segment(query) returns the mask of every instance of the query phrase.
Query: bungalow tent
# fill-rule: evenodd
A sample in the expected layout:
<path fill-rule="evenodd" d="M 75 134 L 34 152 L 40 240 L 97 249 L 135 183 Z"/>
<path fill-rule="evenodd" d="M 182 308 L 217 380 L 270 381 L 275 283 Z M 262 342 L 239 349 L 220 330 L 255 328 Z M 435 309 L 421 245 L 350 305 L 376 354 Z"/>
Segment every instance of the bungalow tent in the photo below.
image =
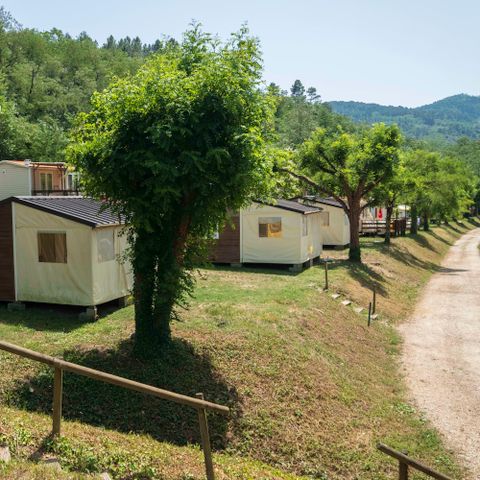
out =
<path fill-rule="evenodd" d="M 37 302 L 92 307 L 113 300 L 128 296 L 132 285 L 132 277 L 128 263 L 123 262 L 119 257 L 125 250 L 126 240 L 122 232 L 122 221 L 100 202 L 92 199 L 79 197 L 65 197 L 19 196 L 0 201 L 0 301 L 17 302 Z"/>
<path fill-rule="evenodd" d="M 296 200 L 306 205 L 315 206 L 322 209 L 321 218 L 321 228 L 323 243 L 323 247 L 330 247 L 343 248 L 349 245 L 350 241 L 350 222 L 341 204 L 333 198 L 328 198 L 309 196 L 304 197 L 297 197 Z"/>
<path fill-rule="evenodd" d="M 250 263 L 281 264 L 293 265 L 298 268 L 305 264 L 309 264 L 321 255 L 322 249 L 320 209 L 314 206 L 304 205 L 298 202 L 283 200 L 277 200 L 275 204 L 269 205 L 260 202 L 256 202 L 231 217 L 231 222 L 218 236 L 213 251 L 212 260 L 219 263 Z"/>

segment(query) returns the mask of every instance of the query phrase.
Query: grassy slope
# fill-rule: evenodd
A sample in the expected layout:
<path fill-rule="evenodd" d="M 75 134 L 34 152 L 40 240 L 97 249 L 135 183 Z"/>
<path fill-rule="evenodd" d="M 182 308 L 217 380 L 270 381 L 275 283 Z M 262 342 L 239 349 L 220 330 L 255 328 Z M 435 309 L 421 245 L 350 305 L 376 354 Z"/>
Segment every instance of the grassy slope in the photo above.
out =
<path fill-rule="evenodd" d="M 388 250 L 380 243 L 365 241 L 364 266 L 353 267 L 343 260 L 344 253 L 331 253 L 337 260 L 330 271 L 331 289 L 345 293 L 357 304 L 365 307 L 370 299 L 369 287 L 377 286 L 380 320 L 367 329 L 365 314 L 358 314 L 321 291 L 324 274 L 319 266 L 297 275 L 275 271 L 212 269 L 201 271 L 191 310 L 182 314 L 183 321 L 174 325 L 175 342 L 154 363 L 144 364 L 129 359 L 132 312 L 131 307 L 109 314 L 94 324 L 80 324 L 70 312 L 28 310 L 24 313 L 9 313 L 0 308 L 0 338 L 93 367 L 188 394 L 203 391 L 207 399 L 230 405 L 234 413 L 229 420 L 211 416 L 211 432 L 217 451 L 216 459 L 222 478 L 293 479 L 297 475 L 334 479 L 388 479 L 396 467 L 375 451 L 375 443 L 380 440 L 420 458 L 446 472 L 458 474 L 459 470 L 435 433 L 407 402 L 398 365 L 399 339 L 391 325 L 409 315 L 417 295 L 454 239 L 472 226 L 456 225 L 411 237 L 395 239 Z M 2 353 L 0 387 L 2 405 L 0 433 L 19 458 L 26 458 L 38 451 L 55 451 L 67 468 L 88 472 L 109 469 L 119 478 L 202 478 L 201 452 L 190 444 L 198 439 L 195 412 L 70 375 L 65 377 L 64 430 L 66 438 L 54 444 L 44 440 L 48 433 L 52 374 L 46 369 Z"/>

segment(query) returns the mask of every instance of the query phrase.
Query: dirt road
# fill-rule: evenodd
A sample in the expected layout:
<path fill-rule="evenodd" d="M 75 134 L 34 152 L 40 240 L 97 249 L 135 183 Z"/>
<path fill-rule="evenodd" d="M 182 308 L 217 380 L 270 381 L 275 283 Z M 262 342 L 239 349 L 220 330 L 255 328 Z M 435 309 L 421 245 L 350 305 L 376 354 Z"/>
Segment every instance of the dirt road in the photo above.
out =
<path fill-rule="evenodd" d="M 444 436 L 446 445 L 458 452 L 472 472 L 472 479 L 480 479 L 480 251 L 478 247 L 480 242 L 480 228 L 465 235 L 452 246 L 443 263 L 441 271 L 432 277 L 410 321 L 403 325 L 400 329 L 404 337 L 404 352 L 403 359 L 406 378 L 414 401 Z"/>

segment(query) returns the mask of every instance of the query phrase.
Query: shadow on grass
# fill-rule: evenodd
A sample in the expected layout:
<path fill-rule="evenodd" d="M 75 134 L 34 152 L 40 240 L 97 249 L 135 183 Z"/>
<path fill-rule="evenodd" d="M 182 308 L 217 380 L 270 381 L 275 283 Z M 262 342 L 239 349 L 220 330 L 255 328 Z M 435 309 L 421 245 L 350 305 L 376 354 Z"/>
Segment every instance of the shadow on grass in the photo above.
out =
<path fill-rule="evenodd" d="M 438 253 L 438 250 L 432 244 L 426 236 L 426 235 L 430 233 L 432 231 L 422 231 L 421 233 L 413 234 L 409 234 L 408 237 L 415 241 L 418 244 L 423 247 Z"/>
<path fill-rule="evenodd" d="M 466 220 L 471 224 L 476 227 L 480 227 L 480 223 L 478 218 L 474 217 L 471 217 Z"/>
<path fill-rule="evenodd" d="M 388 296 L 388 293 L 383 285 L 385 281 L 382 275 L 376 272 L 369 266 L 367 264 L 351 262 L 348 260 L 335 260 L 329 264 L 329 270 L 333 270 L 339 267 L 343 267 L 348 271 L 349 275 L 363 286 L 363 287 L 371 290 L 375 288 L 377 292 L 383 296 Z"/>
<path fill-rule="evenodd" d="M 226 447 L 228 424 L 241 416 L 241 407 L 236 389 L 230 387 L 215 371 L 208 355 L 196 353 L 190 344 L 180 339 L 174 339 L 170 345 L 161 351 L 156 359 L 143 362 L 132 357 L 132 341 L 124 341 L 114 350 L 91 349 L 85 350 L 69 350 L 64 352 L 64 359 L 68 361 L 190 396 L 202 391 L 207 400 L 229 406 L 232 410 L 230 417 L 214 414 L 209 415 L 210 434 L 213 446 L 217 449 Z M 197 411 L 192 408 L 111 385 L 72 373 L 66 372 L 64 377 L 63 418 L 125 432 L 146 433 L 159 440 L 166 441 L 179 445 L 200 441 Z M 23 379 L 8 392 L 4 396 L 11 405 L 29 410 L 51 414 L 53 387 L 53 369 L 42 366 L 36 375 L 29 379 Z"/>
<path fill-rule="evenodd" d="M 442 237 L 432 230 L 428 230 L 430 231 L 424 232 L 424 233 L 449 246 L 453 246 L 453 242 L 449 241 Z M 455 228 L 450 225 L 445 226 L 449 228 L 457 233 L 461 234 L 463 232 Z"/>
<path fill-rule="evenodd" d="M 409 266 L 425 270 L 432 271 L 437 271 L 440 267 L 435 263 L 419 259 L 418 257 L 414 255 L 405 248 L 401 248 L 395 245 L 391 245 L 389 253 L 391 257 Z M 423 244 L 421 239 L 426 240 L 426 243 L 430 246 L 426 247 L 435 251 L 435 250 L 428 241 L 421 236 L 417 239 L 415 235 L 411 237 L 414 238 L 418 243 Z"/>
<path fill-rule="evenodd" d="M 77 307 L 69 307 L 41 304 L 28 304 L 26 310 L 9 312 L 6 308 L 0 308 L 0 324 L 5 324 L 11 326 L 23 326 L 33 330 L 44 331 L 64 332 L 67 333 L 83 326 L 85 322 L 79 320 L 78 315 L 82 310 Z"/>
<path fill-rule="evenodd" d="M 210 264 L 202 265 L 201 268 L 206 270 L 245 273 L 264 274 L 284 276 L 296 276 L 304 271 L 290 271 L 289 269 L 291 265 L 285 264 L 264 264 L 266 263 L 258 264 L 250 263 L 235 267 L 228 264 L 218 264 Z"/>
<path fill-rule="evenodd" d="M 79 314 L 85 311 L 85 307 L 28 302 L 24 311 L 8 311 L 5 304 L 5 308 L 0 308 L 0 324 L 14 325 L 21 325 L 33 330 L 59 332 L 63 332 L 67 333 L 75 330 L 85 325 L 86 321 L 79 319 Z M 98 306 L 98 317 L 101 318 L 107 316 L 120 309 L 117 301 L 112 301 Z"/>

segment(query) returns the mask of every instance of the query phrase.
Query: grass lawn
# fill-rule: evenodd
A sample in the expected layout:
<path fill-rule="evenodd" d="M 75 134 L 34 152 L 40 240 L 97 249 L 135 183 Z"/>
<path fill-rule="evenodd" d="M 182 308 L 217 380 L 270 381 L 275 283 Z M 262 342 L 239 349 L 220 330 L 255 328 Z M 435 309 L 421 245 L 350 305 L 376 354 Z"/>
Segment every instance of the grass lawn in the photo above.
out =
<path fill-rule="evenodd" d="M 105 314 L 98 322 L 87 324 L 77 321 L 77 311 L 32 307 L 23 312 L 10 312 L 0 307 L 0 339 L 75 362 L 189 395 L 202 391 L 208 400 L 228 405 L 232 410 L 230 418 L 210 415 L 210 427 L 219 479 L 296 479 L 304 477 L 322 479 L 394 479 L 395 463 L 374 450 L 378 440 L 402 450 L 452 476 L 461 472 L 452 455 L 445 451 L 437 434 L 408 402 L 398 363 L 400 340 L 393 326 L 410 314 L 420 290 L 455 239 L 474 225 L 469 222 L 436 228 L 418 236 L 393 239 L 389 249 L 378 239 L 364 239 L 363 264 L 355 267 L 344 260 L 345 252 L 324 252 L 334 259 L 330 269 L 330 293 L 323 293 L 323 267 L 317 266 L 298 274 L 275 270 L 212 268 L 199 271 L 195 298 L 173 327 L 174 341 L 154 362 L 143 363 L 130 357 L 133 326 L 133 307 Z M 65 374 L 64 399 L 64 438 L 51 443 L 49 436 L 53 373 L 47 368 L 2 352 L 0 386 L 0 436 L 11 448 L 18 462 L 54 453 L 68 470 L 87 473 L 108 470 L 117 478 L 140 479 L 197 479 L 203 476 L 202 453 L 196 445 L 199 436 L 195 411 L 70 374 Z M 368 329 L 366 312 L 356 313 L 352 307 L 368 307 L 372 287 L 376 287 L 378 320 Z M 1 478 L 22 478 L 5 470 Z M 353 301 L 351 306 L 340 305 L 345 297 Z M 342 297 L 334 301 L 332 292 L 342 293 Z"/>

